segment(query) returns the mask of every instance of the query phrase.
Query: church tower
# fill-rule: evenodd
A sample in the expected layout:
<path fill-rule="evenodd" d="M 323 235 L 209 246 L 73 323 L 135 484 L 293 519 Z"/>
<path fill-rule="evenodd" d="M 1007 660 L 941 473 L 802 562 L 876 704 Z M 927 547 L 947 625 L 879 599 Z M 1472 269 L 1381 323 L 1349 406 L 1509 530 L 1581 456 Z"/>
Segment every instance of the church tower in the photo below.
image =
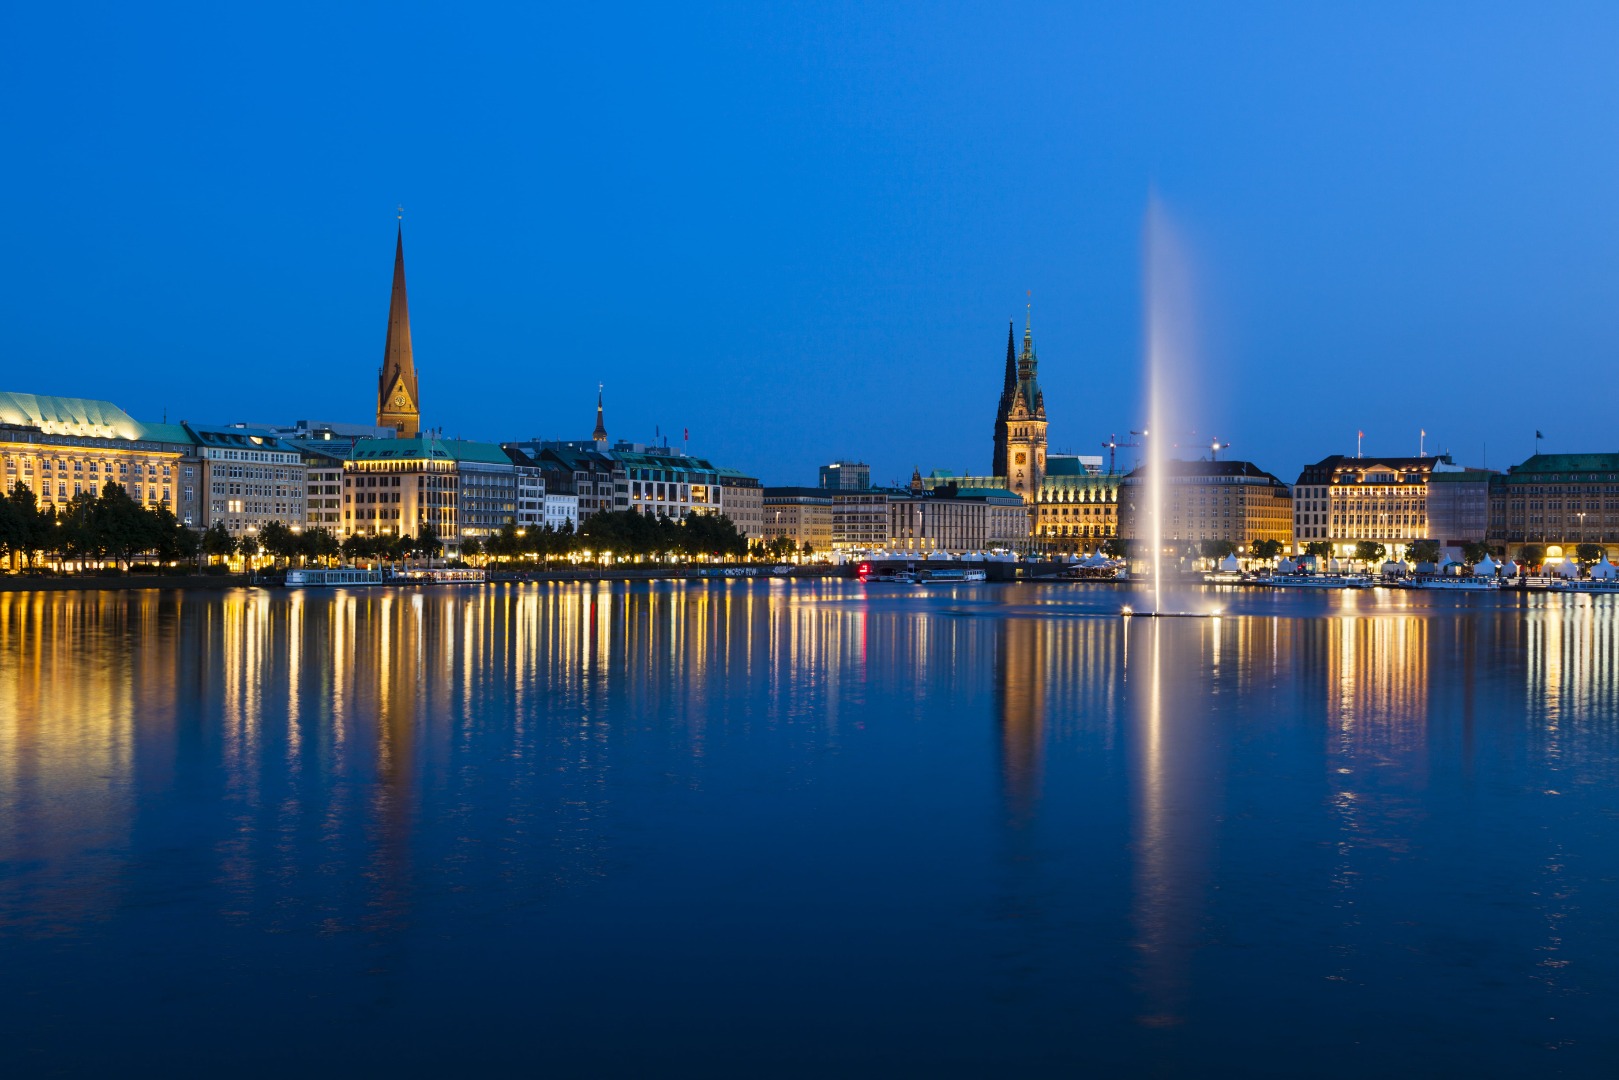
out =
<path fill-rule="evenodd" d="M 995 417 L 993 433 L 993 454 L 991 476 L 1008 478 L 1007 435 L 1007 422 L 1017 383 L 1017 365 L 1015 347 L 1015 325 L 1010 319 L 1002 388 Z"/>
<path fill-rule="evenodd" d="M 396 251 L 384 357 L 379 374 L 376 426 L 394 428 L 399 438 L 417 438 L 420 430 L 420 402 L 413 358 L 406 291 L 401 225 L 396 238 Z"/>
<path fill-rule="evenodd" d="M 592 439 L 598 449 L 605 452 L 608 448 L 608 434 L 605 428 L 602 393 L 602 388 L 599 383 L 598 390 L 598 399 L 596 425 L 592 435 Z"/>
<path fill-rule="evenodd" d="M 1007 458 L 1005 475 L 1009 490 L 1021 496 L 1032 508 L 1038 499 L 1046 465 L 1047 425 L 1042 392 L 1037 381 L 1037 359 L 1032 340 L 1032 312 L 1027 319 L 1022 351 L 1017 360 L 1015 382 L 1004 425 Z"/>

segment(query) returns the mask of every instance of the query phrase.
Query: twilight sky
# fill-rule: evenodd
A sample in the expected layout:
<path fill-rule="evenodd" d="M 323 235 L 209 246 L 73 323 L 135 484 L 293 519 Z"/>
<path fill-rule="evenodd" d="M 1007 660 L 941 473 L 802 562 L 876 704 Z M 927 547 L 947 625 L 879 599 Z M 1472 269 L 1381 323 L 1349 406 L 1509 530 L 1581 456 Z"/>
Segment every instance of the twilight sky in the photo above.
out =
<path fill-rule="evenodd" d="M 1172 220 L 1184 262 L 1185 425 L 1292 481 L 1302 463 L 1339 451 L 1415 453 L 1420 428 L 1466 463 L 1503 466 L 1528 456 L 1538 426 L 1549 450 L 1619 450 L 1613 392 L 1619 369 L 1619 6 L 1404 5 L 864 4 L 798 6 L 310 5 L 169 7 L 9 4 L 1 18 L 0 390 L 110 398 L 141 419 L 370 421 L 385 325 L 396 204 L 404 203 L 411 311 L 426 423 L 469 438 L 588 437 L 601 380 L 614 438 L 691 431 L 691 450 L 776 483 L 813 483 L 818 462 L 863 456 L 881 481 L 932 468 L 986 471 L 1007 327 L 1030 291 L 1053 449 L 1095 454 L 1105 436 L 1142 425 L 1143 214 L 1154 192 Z"/>

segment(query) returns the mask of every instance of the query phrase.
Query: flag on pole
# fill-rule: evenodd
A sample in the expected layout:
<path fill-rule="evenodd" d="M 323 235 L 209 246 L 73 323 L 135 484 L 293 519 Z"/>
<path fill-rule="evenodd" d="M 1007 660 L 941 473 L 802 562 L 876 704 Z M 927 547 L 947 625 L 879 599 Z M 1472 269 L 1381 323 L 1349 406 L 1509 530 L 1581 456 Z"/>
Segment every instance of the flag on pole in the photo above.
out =
<path fill-rule="evenodd" d="M 683 441 L 689 441 L 689 428 L 683 428 Z"/>
<path fill-rule="evenodd" d="M 1545 437 L 1541 431 L 1537 429 L 1535 433 L 1535 438 L 1538 440 L 1544 439 Z"/>

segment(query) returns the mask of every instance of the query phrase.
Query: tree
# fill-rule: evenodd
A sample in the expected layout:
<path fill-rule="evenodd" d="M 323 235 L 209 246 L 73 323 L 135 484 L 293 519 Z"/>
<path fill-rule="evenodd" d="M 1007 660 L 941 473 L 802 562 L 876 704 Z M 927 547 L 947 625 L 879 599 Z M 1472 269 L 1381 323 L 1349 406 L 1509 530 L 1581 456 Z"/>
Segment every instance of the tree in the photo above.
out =
<path fill-rule="evenodd" d="M 1601 545 L 1594 543 L 1580 543 L 1575 550 L 1575 558 L 1583 566 L 1588 567 L 1600 561 L 1606 553 Z"/>
<path fill-rule="evenodd" d="M 1313 541 L 1306 544 L 1304 550 L 1304 554 L 1321 559 L 1330 559 L 1332 554 L 1330 541 Z"/>
<path fill-rule="evenodd" d="M 1409 561 L 1420 563 L 1437 563 L 1440 558 L 1440 546 L 1436 540 L 1418 540 L 1408 546 L 1406 554 Z"/>
<path fill-rule="evenodd" d="M 1204 558 L 1219 560 L 1235 553 L 1237 547 L 1232 541 L 1219 539 L 1203 539 L 1198 546 L 1198 554 Z"/>
<path fill-rule="evenodd" d="M 1254 541 L 1249 548 L 1256 558 L 1267 561 L 1272 561 L 1281 556 L 1284 550 L 1284 545 L 1281 541 L 1271 538 Z"/>
<path fill-rule="evenodd" d="M 259 540 L 265 550 L 276 562 L 285 557 L 290 563 L 291 558 L 298 553 L 300 545 L 298 536 L 286 525 L 278 521 L 272 521 L 265 524 L 259 533 Z"/>
<path fill-rule="evenodd" d="M 1541 545 L 1529 544 L 1523 547 L 1520 552 L 1520 562 L 1528 566 L 1537 567 L 1543 564 L 1545 557 L 1545 551 Z"/>
<path fill-rule="evenodd" d="M 1465 543 L 1462 549 L 1464 562 L 1470 565 L 1479 563 L 1492 554 L 1492 549 L 1487 543 L 1480 541 Z"/>
<path fill-rule="evenodd" d="M 442 543 L 433 524 L 429 522 L 425 522 L 420 525 L 417 537 L 416 550 L 426 558 L 437 558 L 442 552 Z"/>
<path fill-rule="evenodd" d="M 1130 541 L 1119 537 L 1110 537 L 1103 542 L 1100 548 L 1102 554 L 1114 559 L 1127 558 L 1130 550 Z"/>
<path fill-rule="evenodd" d="M 153 524 L 141 506 L 133 500 L 123 486 L 107 479 L 99 496 L 89 503 L 84 523 L 85 535 L 83 540 L 86 551 L 102 557 L 109 556 L 126 567 L 135 553 L 152 549 L 157 539 Z"/>
<path fill-rule="evenodd" d="M 235 541 L 226 528 L 223 522 L 216 522 L 203 533 L 200 546 L 202 553 L 211 560 L 217 558 L 228 558 L 236 549 Z"/>
<path fill-rule="evenodd" d="M 301 558 L 320 561 L 327 560 L 339 553 L 341 546 L 335 535 L 325 527 L 315 526 L 304 531 L 298 538 L 298 552 Z"/>
<path fill-rule="evenodd" d="M 1387 548 L 1382 544 L 1374 541 L 1361 541 L 1356 544 L 1355 557 L 1358 561 L 1368 565 L 1380 562 L 1385 558 Z"/>
<path fill-rule="evenodd" d="M 250 560 L 261 552 L 260 540 L 253 533 L 244 532 L 237 540 L 235 545 L 237 553 L 241 555 L 244 560 Z"/>

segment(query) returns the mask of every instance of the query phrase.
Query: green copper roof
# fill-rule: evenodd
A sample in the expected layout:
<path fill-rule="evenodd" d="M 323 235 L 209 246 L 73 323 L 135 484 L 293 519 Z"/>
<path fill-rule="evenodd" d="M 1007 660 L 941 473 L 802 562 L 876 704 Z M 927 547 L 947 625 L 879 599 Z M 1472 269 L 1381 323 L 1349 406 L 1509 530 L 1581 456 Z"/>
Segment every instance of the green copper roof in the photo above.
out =
<path fill-rule="evenodd" d="M 355 443 L 351 460 L 358 461 L 403 461 L 434 460 L 511 465 L 511 460 L 499 445 L 477 442 L 424 437 L 413 439 L 363 439 Z"/>
<path fill-rule="evenodd" d="M 1619 472 L 1619 453 L 1591 453 L 1587 454 L 1538 454 L 1511 469 L 1510 474 L 1514 477 L 1526 474 L 1559 474 L 1601 472 Z"/>
<path fill-rule="evenodd" d="M 108 401 L 10 392 L 0 392 L 0 422 L 38 427 L 50 434 L 80 435 L 107 438 L 142 439 L 142 426 L 120 408 Z"/>

